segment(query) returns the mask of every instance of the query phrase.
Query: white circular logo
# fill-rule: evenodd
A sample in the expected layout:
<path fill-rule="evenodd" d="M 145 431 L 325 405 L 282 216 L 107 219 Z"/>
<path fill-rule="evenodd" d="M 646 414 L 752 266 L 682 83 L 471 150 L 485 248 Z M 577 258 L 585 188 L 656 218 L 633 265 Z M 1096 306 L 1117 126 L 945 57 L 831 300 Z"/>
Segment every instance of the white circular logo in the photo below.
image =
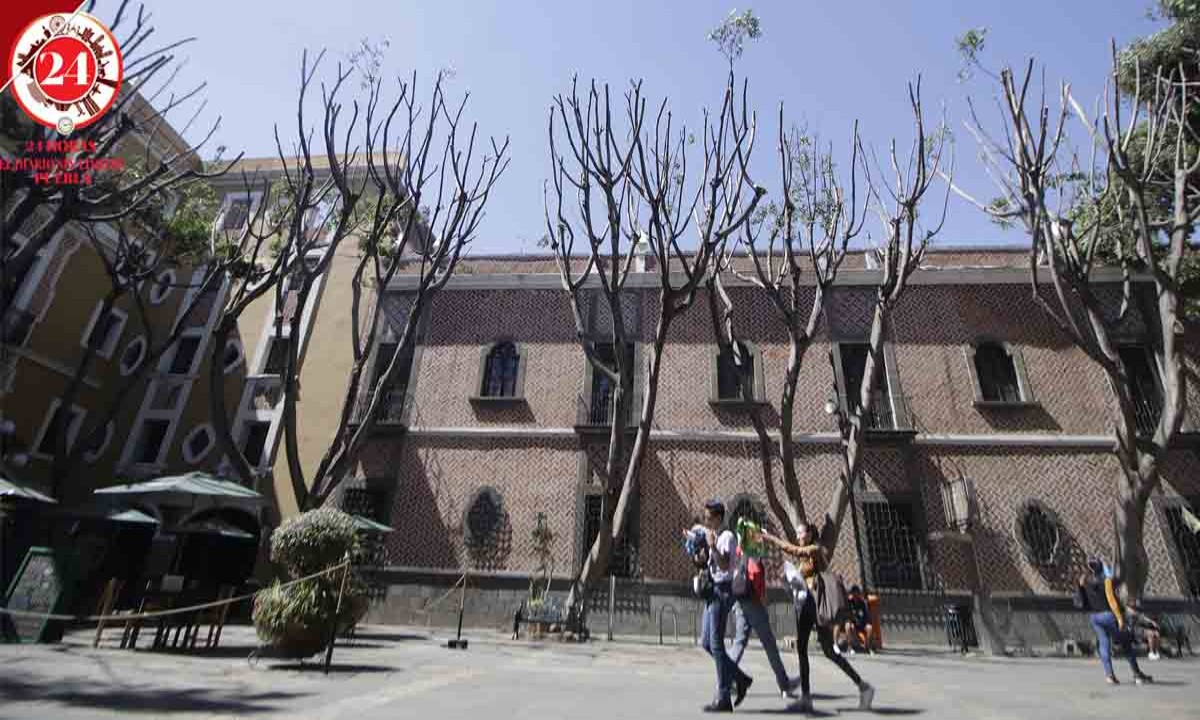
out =
<path fill-rule="evenodd" d="M 106 112 L 119 94 L 123 73 L 122 57 L 115 38 L 105 25 L 90 14 L 79 13 L 73 16 L 46 15 L 34 20 L 17 36 L 9 61 L 14 96 L 22 109 L 34 120 L 65 135 L 92 124 Z"/>

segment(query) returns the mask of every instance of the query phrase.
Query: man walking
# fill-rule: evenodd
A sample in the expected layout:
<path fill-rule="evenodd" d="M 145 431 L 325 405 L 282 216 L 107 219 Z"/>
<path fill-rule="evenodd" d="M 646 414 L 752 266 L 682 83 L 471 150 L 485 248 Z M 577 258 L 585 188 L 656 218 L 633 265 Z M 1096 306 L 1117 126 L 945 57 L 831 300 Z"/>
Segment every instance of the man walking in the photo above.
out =
<path fill-rule="evenodd" d="M 741 703 L 753 680 L 743 672 L 725 651 L 724 640 L 727 619 L 734 605 L 732 581 L 737 543 L 735 534 L 728 530 L 720 531 L 725 515 L 724 505 L 720 501 L 711 500 L 705 504 L 704 524 L 708 559 L 707 571 L 712 579 L 712 592 L 706 599 L 702 631 L 703 647 L 714 659 L 717 675 L 717 696 L 713 702 L 703 707 L 704 712 L 732 712 L 734 706 Z M 684 530 L 685 538 L 690 531 Z"/>
<path fill-rule="evenodd" d="M 730 654 L 734 662 L 739 664 L 747 645 L 752 631 L 757 635 L 776 678 L 782 697 L 787 698 L 798 698 L 794 691 L 795 683 L 787 675 L 770 622 L 765 600 L 766 587 L 765 578 L 765 570 L 761 561 L 753 557 L 745 557 L 747 576 L 748 596 L 736 600 L 736 627 L 735 642 Z M 739 547 L 739 554 L 744 551 Z"/>

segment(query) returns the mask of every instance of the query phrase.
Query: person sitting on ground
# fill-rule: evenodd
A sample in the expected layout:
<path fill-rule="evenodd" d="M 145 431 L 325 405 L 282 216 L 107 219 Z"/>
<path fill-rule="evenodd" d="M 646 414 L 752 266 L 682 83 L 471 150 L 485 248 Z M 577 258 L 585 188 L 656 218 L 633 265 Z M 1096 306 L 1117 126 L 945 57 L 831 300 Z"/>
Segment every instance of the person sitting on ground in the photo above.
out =
<path fill-rule="evenodd" d="M 1159 660 L 1161 656 L 1161 627 L 1155 619 L 1143 613 L 1140 604 L 1132 601 L 1129 606 L 1134 614 L 1134 625 L 1140 632 L 1147 646 L 1147 657 L 1151 660 Z"/>
<path fill-rule="evenodd" d="M 856 645 L 874 655 L 873 640 L 873 627 L 870 622 L 868 605 L 859 585 L 853 585 L 848 592 L 846 611 L 840 622 L 836 625 L 835 629 L 839 637 L 835 646 L 836 651 L 847 650 L 853 657 L 856 649 Z M 864 641 L 859 643 L 860 637 Z"/>

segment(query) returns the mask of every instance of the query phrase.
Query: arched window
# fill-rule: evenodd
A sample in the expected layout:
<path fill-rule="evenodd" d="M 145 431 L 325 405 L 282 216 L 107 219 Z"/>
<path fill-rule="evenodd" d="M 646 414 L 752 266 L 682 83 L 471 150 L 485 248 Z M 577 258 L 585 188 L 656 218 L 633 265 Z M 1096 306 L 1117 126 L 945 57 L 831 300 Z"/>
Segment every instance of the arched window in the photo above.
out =
<path fill-rule="evenodd" d="M 1044 567 L 1056 564 L 1061 546 L 1059 523 L 1052 511 L 1036 500 L 1030 500 L 1023 504 L 1017 515 L 1015 533 L 1020 544 L 1027 558 L 1032 564 Z"/>
<path fill-rule="evenodd" d="M 505 341 L 495 344 L 485 358 L 482 385 L 480 392 L 481 397 L 506 397 L 511 398 L 520 396 L 520 352 L 514 343 Z"/>
<path fill-rule="evenodd" d="M 127 376 L 131 374 L 142 364 L 147 352 L 147 342 L 144 335 L 136 338 L 127 345 L 121 356 L 120 363 L 120 368 L 122 376 Z"/>
<path fill-rule="evenodd" d="M 202 461 L 209 453 L 215 445 L 214 431 L 210 423 L 198 427 L 191 431 L 185 439 L 183 446 L 183 454 L 185 462 L 194 463 Z"/>

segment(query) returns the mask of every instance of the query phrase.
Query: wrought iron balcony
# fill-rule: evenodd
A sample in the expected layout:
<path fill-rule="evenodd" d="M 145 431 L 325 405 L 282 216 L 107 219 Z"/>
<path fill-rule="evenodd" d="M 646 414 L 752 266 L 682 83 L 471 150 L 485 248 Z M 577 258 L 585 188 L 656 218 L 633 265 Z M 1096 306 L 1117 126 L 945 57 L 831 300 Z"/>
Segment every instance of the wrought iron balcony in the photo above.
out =
<path fill-rule="evenodd" d="M 1135 396 L 1133 400 L 1137 434 L 1144 436 L 1152 436 L 1156 431 L 1161 415 L 1162 410 L 1160 398 L 1156 395 L 1152 397 Z"/>
<path fill-rule="evenodd" d="M 406 387 L 399 387 L 384 393 L 381 398 L 381 406 L 376 422 L 377 426 L 395 427 L 407 425 L 408 411 L 412 403 L 407 394 Z M 358 425 L 365 419 L 373 393 L 374 387 L 360 398 L 353 415 L 353 422 Z"/>
<path fill-rule="evenodd" d="M 595 430 L 611 427 L 615 405 L 612 393 L 598 390 L 593 392 L 587 397 L 578 394 L 576 400 L 577 413 L 576 424 L 577 428 Z M 638 418 L 638 410 L 634 403 L 630 403 L 626 426 L 635 428 Z"/>

